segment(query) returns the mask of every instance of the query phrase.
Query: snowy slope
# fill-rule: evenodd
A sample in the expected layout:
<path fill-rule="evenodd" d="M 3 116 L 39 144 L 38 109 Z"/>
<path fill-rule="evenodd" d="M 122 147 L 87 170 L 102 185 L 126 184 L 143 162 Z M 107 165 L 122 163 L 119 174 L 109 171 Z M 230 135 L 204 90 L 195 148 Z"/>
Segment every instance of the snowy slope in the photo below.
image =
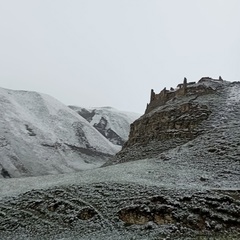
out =
<path fill-rule="evenodd" d="M 130 128 L 130 124 L 138 118 L 140 117 L 140 114 L 136 113 L 119 111 L 119 110 L 110 107 L 94 108 L 83 108 L 75 106 L 69 106 L 70 108 L 74 110 L 80 115 L 86 119 L 93 126 L 104 136 L 111 142 L 116 145 L 118 145 L 122 146 L 124 143 L 128 138 Z"/>
<path fill-rule="evenodd" d="M 0 177 L 11 177 L 32 176 L 70 172 L 98 167 L 105 162 L 108 157 L 119 151 L 120 147 L 114 145 L 105 138 L 83 118 L 77 113 L 55 99 L 47 95 L 34 92 L 8 90 L 0 88 L 0 162 Z"/>

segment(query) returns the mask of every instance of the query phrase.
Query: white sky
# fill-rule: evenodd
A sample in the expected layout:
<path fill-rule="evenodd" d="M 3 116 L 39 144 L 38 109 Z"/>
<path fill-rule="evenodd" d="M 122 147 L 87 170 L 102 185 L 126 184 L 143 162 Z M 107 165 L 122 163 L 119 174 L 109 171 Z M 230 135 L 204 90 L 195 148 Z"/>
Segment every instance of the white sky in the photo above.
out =
<path fill-rule="evenodd" d="M 234 0 L 0 0 L 0 87 L 15 89 L 32 90 L 49 94 L 67 105 L 77 105 L 85 107 L 110 106 L 123 110 L 143 113 L 150 96 L 151 87 L 157 93 L 164 87 L 174 87 L 186 77 L 190 81 L 198 80 L 203 76 L 218 77 L 219 75 L 228 80 L 240 80 L 240 0 Z"/>

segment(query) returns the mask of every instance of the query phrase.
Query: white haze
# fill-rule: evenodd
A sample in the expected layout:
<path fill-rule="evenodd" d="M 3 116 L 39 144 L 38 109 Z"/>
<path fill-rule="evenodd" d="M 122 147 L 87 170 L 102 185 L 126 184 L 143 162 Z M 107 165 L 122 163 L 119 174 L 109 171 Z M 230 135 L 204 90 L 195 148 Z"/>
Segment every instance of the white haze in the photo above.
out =
<path fill-rule="evenodd" d="M 32 90 L 49 94 L 66 104 L 89 107 L 110 106 L 123 110 L 143 113 L 146 104 L 149 100 L 150 89 L 154 88 L 157 93 L 164 87 L 175 87 L 185 76 L 190 81 L 197 80 L 203 76 L 219 77 L 219 75 L 228 80 L 240 80 L 240 64 L 240 0 L 234 0 L 142 0 L 33 0 L 0 0 L 0 86 L 6 88 Z"/>

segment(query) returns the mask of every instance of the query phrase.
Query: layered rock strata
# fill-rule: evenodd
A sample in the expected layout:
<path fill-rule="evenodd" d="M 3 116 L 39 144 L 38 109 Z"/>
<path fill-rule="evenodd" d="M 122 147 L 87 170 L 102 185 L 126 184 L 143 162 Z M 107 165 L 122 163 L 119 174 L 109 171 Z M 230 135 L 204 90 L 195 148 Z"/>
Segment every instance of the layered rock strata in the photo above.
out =
<path fill-rule="evenodd" d="M 217 133 L 223 127 L 231 129 L 231 123 L 239 118 L 239 108 L 236 99 L 240 93 L 239 82 L 230 82 L 224 81 L 220 78 L 216 79 L 206 77 L 201 79 L 196 84 L 195 82 L 188 84 L 184 78 L 184 84 L 179 84 L 175 90 L 164 90 L 156 95 L 152 90 L 150 102 L 147 106 L 146 113 L 131 125 L 129 138 L 120 152 L 112 159 L 107 164 L 119 163 L 132 160 L 155 157 L 165 151 L 184 144 L 196 138 L 201 135 L 208 134 L 218 126 Z M 230 117 L 234 117 L 228 122 L 225 121 Z"/>

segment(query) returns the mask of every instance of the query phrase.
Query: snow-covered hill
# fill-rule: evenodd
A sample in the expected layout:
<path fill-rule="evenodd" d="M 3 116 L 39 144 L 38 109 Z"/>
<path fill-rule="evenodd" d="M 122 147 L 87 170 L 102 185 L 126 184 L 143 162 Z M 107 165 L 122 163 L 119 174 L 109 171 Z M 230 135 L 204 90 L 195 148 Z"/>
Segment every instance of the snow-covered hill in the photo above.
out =
<path fill-rule="evenodd" d="M 12 177 L 33 176 L 71 172 L 98 167 L 104 163 L 109 157 L 119 151 L 120 147 L 111 143 L 104 137 L 81 116 L 71 109 L 55 99 L 47 95 L 35 92 L 21 91 L 16 91 L 0 88 L 0 177 Z"/>
<path fill-rule="evenodd" d="M 121 146 L 127 141 L 130 129 L 130 124 L 134 122 L 138 118 L 140 117 L 140 114 L 136 113 L 119 111 L 111 107 L 93 108 L 83 108 L 75 106 L 68 106 L 74 110 L 88 121 L 93 126 L 105 137 L 111 142 L 116 145 L 120 145 Z"/>

